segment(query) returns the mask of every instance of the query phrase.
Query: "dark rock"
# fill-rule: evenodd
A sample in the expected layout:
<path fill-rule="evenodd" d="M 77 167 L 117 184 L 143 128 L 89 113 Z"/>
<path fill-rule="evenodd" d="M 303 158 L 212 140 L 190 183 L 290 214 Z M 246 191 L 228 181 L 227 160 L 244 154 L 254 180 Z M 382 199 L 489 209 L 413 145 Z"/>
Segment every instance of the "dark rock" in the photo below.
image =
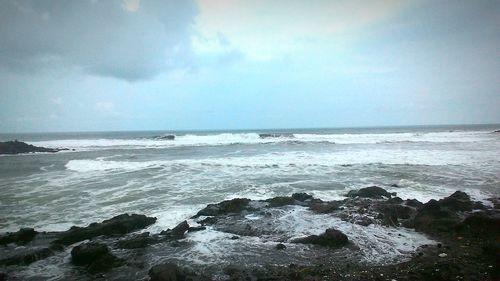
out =
<path fill-rule="evenodd" d="M 397 184 L 391 184 L 390 187 L 393 187 L 397 188 L 400 186 Z"/>
<path fill-rule="evenodd" d="M 233 240 L 237 240 L 241 238 L 238 236 L 233 236 L 229 239 Z"/>
<path fill-rule="evenodd" d="M 2 272 L 0 272 L 0 281 L 5 281 L 7 278 L 7 274 Z"/>
<path fill-rule="evenodd" d="M 51 249 L 47 248 L 34 248 L 36 249 L 31 248 L 31 249 L 22 250 L 14 255 L 4 259 L 0 259 L 0 264 L 7 265 L 28 265 L 34 262 L 48 257 L 54 255 L 54 253 Z"/>
<path fill-rule="evenodd" d="M 469 195 L 465 193 L 460 191 L 457 191 L 451 195 L 450 196 L 445 198 L 438 201 L 440 206 L 448 208 L 455 211 L 471 211 L 472 209 L 473 203 L 470 199 Z"/>
<path fill-rule="evenodd" d="M 206 230 L 206 227 L 202 226 L 197 226 L 199 227 L 189 227 L 188 232 L 193 232 Z"/>
<path fill-rule="evenodd" d="M 152 267 L 149 271 L 150 281 L 182 281 L 186 280 L 187 276 L 186 275 L 176 264 L 170 263 L 163 263 L 165 264 L 156 265 Z"/>
<path fill-rule="evenodd" d="M 335 201 L 330 201 L 332 202 L 328 202 L 314 203 L 310 205 L 309 209 L 314 212 L 324 214 L 333 212 L 339 209 L 340 205 L 340 203 Z"/>
<path fill-rule="evenodd" d="M 22 228 L 18 231 L 13 233 L 8 233 L 3 236 L 0 237 L 0 245 L 3 245 L 11 243 L 15 243 L 19 245 L 23 245 L 28 243 L 28 242 L 32 241 L 38 232 L 36 231 L 32 228 Z"/>
<path fill-rule="evenodd" d="M 172 229 L 167 230 L 160 233 L 162 235 L 167 235 L 173 239 L 180 239 L 184 238 L 184 235 L 189 229 L 190 228 L 188 223 L 186 222 L 188 221 L 184 221 L 182 222 Z"/>
<path fill-rule="evenodd" d="M 313 235 L 302 238 L 299 238 L 292 241 L 293 243 L 312 244 L 330 247 L 341 247 L 348 244 L 348 237 L 342 232 L 332 228 L 326 230 L 323 234 L 319 235 Z"/>
<path fill-rule="evenodd" d="M 500 129 L 499 130 L 495 130 L 491 133 L 500 133 Z"/>
<path fill-rule="evenodd" d="M 155 136 L 154 139 L 161 140 L 175 140 L 175 135 L 164 135 L 160 136 Z"/>
<path fill-rule="evenodd" d="M 413 221 L 413 225 L 415 229 L 421 231 L 429 233 L 450 232 L 460 221 L 460 217 L 456 213 L 451 210 L 447 208 L 442 208 L 439 202 L 435 200 L 430 200 L 429 202 L 423 205 L 421 209 L 419 209 Z"/>
<path fill-rule="evenodd" d="M 406 206 L 398 204 L 386 204 L 388 205 L 383 205 L 378 208 L 382 216 L 380 217 L 385 225 L 399 226 L 399 219 L 407 220 L 414 216 L 416 212 L 413 208 Z"/>
<path fill-rule="evenodd" d="M 399 197 L 392 197 L 394 198 L 389 198 L 387 201 L 387 203 L 394 204 L 402 204 L 404 201 Z"/>
<path fill-rule="evenodd" d="M 499 239 L 500 242 L 500 213 L 495 213 L 491 214 L 487 212 L 476 212 L 478 213 L 473 213 L 457 226 L 457 231 L 463 234 L 468 234 L 475 237 L 480 237 L 484 240 L 485 239 L 493 239 L 491 240 Z"/>
<path fill-rule="evenodd" d="M 281 243 L 280 243 L 276 245 L 276 249 L 279 250 L 285 250 L 287 248 L 286 245 L 285 245 Z"/>
<path fill-rule="evenodd" d="M 127 249 L 131 249 L 144 248 L 149 245 L 161 242 L 161 240 L 150 236 L 148 231 L 146 232 L 131 238 L 126 239 L 118 241 L 116 245 L 118 248 Z"/>
<path fill-rule="evenodd" d="M 93 223 L 86 227 L 71 227 L 68 231 L 61 233 L 55 243 L 66 245 L 68 245 L 91 238 L 103 235 L 107 236 L 116 235 L 123 235 L 146 227 L 156 222 L 156 218 L 142 215 L 132 214 L 133 215 L 123 214 L 104 221 L 101 223 Z"/>
<path fill-rule="evenodd" d="M 405 205 L 417 208 L 419 208 L 423 206 L 423 203 L 415 199 L 408 199 L 405 201 Z"/>
<path fill-rule="evenodd" d="M 307 200 L 313 199 L 313 196 L 306 193 L 294 193 L 293 195 L 292 193 L 292 198 L 298 201 L 299 201 L 303 202 Z"/>
<path fill-rule="evenodd" d="M 295 199 L 291 197 L 278 196 L 280 197 L 276 197 L 265 200 L 265 202 L 268 202 L 270 207 L 279 207 L 289 205 L 294 205 L 297 203 Z"/>
<path fill-rule="evenodd" d="M 107 271 L 114 267 L 121 265 L 121 260 L 112 255 L 108 247 L 104 244 L 93 242 L 87 242 L 89 243 L 84 243 L 73 248 L 71 252 L 71 260 L 74 265 L 84 266 L 88 267 L 89 271 L 94 272 L 100 272 Z"/>
<path fill-rule="evenodd" d="M 210 204 L 206 207 L 198 212 L 193 218 L 196 218 L 200 216 L 214 216 L 233 213 L 239 213 L 248 208 L 248 204 L 252 200 L 244 198 L 234 198 L 236 199 L 228 200 L 224 201 L 217 204 Z"/>
<path fill-rule="evenodd" d="M 263 139 L 274 138 L 292 137 L 294 137 L 294 135 L 293 134 L 275 133 L 263 133 L 259 134 L 259 137 Z"/>
<path fill-rule="evenodd" d="M 369 186 L 371 187 L 361 188 L 363 189 L 349 191 L 347 195 L 349 197 L 359 197 L 376 199 L 380 199 L 383 197 L 391 198 L 391 195 L 395 195 L 394 193 L 392 194 L 388 192 L 384 189 L 380 187 L 374 186 Z"/>
<path fill-rule="evenodd" d="M 22 142 L 20 142 L 16 140 L 12 141 L 2 142 L 0 142 L 0 154 L 18 154 L 23 153 L 44 152 L 49 152 L 53 153 L 57 152 L 61 150 L 67 150 L 65 149 L 56 149 L 40 147 L 35 146 Z"/>

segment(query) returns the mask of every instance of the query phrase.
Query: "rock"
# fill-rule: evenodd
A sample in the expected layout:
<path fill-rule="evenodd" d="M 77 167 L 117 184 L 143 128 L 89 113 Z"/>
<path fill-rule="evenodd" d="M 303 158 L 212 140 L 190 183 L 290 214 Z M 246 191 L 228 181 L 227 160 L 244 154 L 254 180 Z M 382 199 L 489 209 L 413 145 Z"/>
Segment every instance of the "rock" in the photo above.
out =
<path fill-rule="evenodd" d="M 47 248 L 29 248 L 20 251 L 13 255 L 7 258 L 0 260 L 0 265 L 28 265 L 34 262 L 48 257 L 54 255 L 54 253 L 51 249 Z"/>
<path fill-rule="evenodd" d="M 214 216 L 227 214 L 234 213 L 239 213 L 248 208 L 248 204 L 252 200 L 244 198 L 234 198 L 236 199 L 228 200 L 224 201 L 217 204 L 210 204 L 206 207 L 198 212 L 193 218 L 196 218 L 200 216 Z"/>
<path fill-rule="evenodd" d="M 309 208 L 310 210 L 316 213 L 324 214 L 333 212 L 339 209 L 340 205 L 340 203 L 335 201 L 330 201 L 332 202 L 327 202 L 315 203 L 311 204 Z"/>
<path fill-rule="evenodd" d="M 295 136 L 292 134 L 274 133 L 262 133 L 258 135 L 261 139 L 276 138 L 281 138 L 288 137 L 290 138 Z"/>
<path fill-rule="evenodd" d="M 131 238 L 126 239 L 118 241 L 116 245 L 118 248 L 127 249 L 131 249 L 144 248 L 149 245 L 161 242 L 161 239 L 157 239 L 149 235 L 149 232 L 146 232 Z"/>
<path fill-rule="evenodd" d="M 416 212 L 413 208 L 406 206 L 398 204 L 386 204 L 388 205 L 383 205 L 378 208 L 381 214 L 381 217 L 383 224 L 393 226 L 399 226 L 399 219 L 407 220 L 414 216 Z"/>
<path fill-rule="evenodd" d="M 193 232 L 206 230 L 206 227 L 202 226 L 198 226 L 196 227 L 189 227 L 188 232 Z"/>
<path fill-rule="evenodd" d="M 391 184 L 390 187 L 399 188 L 399 185 L 397 184 Z"/>
<path fill-rule="evenodd" d="M 18 154 L 23 153 L 44 152 L 48 152 L 53 153 L 57 152 L 61 150 L 68 150 L 66 149 L 58 149 L 39 147 L 15 140 L 14 141 L 0 142 L 0 154 Z"/>
<path fill-rule="evenodd" d="M 313 196 L 306 193 L 294 193 L 293 195 L 292 193 L 292 198 L 298 201 L 299 201 L 303 202 L 307 200 L 313 199 Z"/>
<path fill-rule="evenodd" d="M 469 195 L 465 193 L 460 191 L 457 191 L 451 195 L 450 196 L 445 198 L 438 201 L 440 206 L 448 208 L 455 211 L 471 211 L 473 206 L 473 202 L 470 199 Z"/>
<path fill-rule="evenodd" d="M 419 201 L 416 199 L 408 199 L 405 201 L 405 205 L 417 208 L 419 208 L 423 206 L 423 203 Z"/>
<path fill-rule="evenodd" d="M 500 129 L 499 130 L 495 130 L 491 133 L 500 133 Z"/>
<path fill-rule="evenodd" d="M 369 187 L 364 188 L 357 190 L 352 190 L 348 192 L 347 196 L 350 197 L 359 197 L 376 199 L 380 199 L 383 197 L 391 198 L 391 195 L 395 195 L 394 193 L 392 194 L 388 192 L 384 189 L 380 187 L 375 186 L 371 186 Z"/>
<path fill-rule="evenodd" d="M 108 247 L 104 244 L 93 242 L 87 242 L 89 243 L 84 243 L 73 248 L 71 252 L 71 260 L 74 265 L 84 266 L 88 267 L 89 271 L 94 272 L 100 272 L 107 271 L 114 267 L 121 265 L 121 260 L 112 255 Z"/>
<path fill-rule="evenodd" d="M 155 136 L 154 139 L 161 140 L 175 140 L 175 137 L 177 136 L 173 135 L 164 135 L 160 136 Z"/>
<path fill-rule="evenodd" d="M 323 246 L 332 247 L 340 247 L 344 246 L 348 244 L 348 237 L 342 232 L 332 228 L 326 230 L 323 234 L 317 235 L 313 235 L 302 238 L 299 238 L 292 241 L 292 243 L 311 244 L 319 245 Z"/>
<path fill-rule="evenodd" d="M 7 274 L 3 272 L 0 272 L 0 281 L 5 281 L 7 278 Z"/>
<path fill-rule="evenodd" d="M 294 205 L 297 203 L 295 199 L 291 197 L 278 196 L 280 197 L 276 197 L 265 200 L 265 202 L 268 202 L 270 207 L 279 207 L 289 205 Z"/>
<path fill-rule="evenodd" d="M 285 245 L 281 243 L 280 243 L 276 245 L 276 249 L 279 250 L 285 250 L 287 248 L 286 245 Z"/>
<path fill-rule="evenodd" d="M 237 240 L 241 238 L 240 237 L 235 235 L 236 236 L 233 236 L 229 239 L 233 240 Z"/>
<path fill-rule="evenodd" d="M 186 275 L 176 264 L 170 263 L 163 263 L 165 264 L 156 265 L 152 267 L 149 271 L 150 281 L 182 281 L 186 280 L 187 276 Z"/>
<path fill-rule="evenodd" d="M 435 200 L 430 200 L 429 202 L 423 205 L 421 209 L 419 209 L 413 221 L 413 226 L 416 230 L 421 231 L 428 233 L 435 234 L 441 232 L 446 233 L 453 229 L 460 221 L 460 217 L 456 213 L 451 210 L 447 208 L 442 208 L 439 202 Z"/>
<path fill-rule="evenodd" d="M 182 222 L 172 229 L 167 230 L 160 233 L 162 235 L 168 235 L 170 238 L 175 239 L 180 239 L 184 238 L 184 235 L 189 229 L 190 228 L 188 223 L 186 222 L 188 221 L 184 221 Z"/>
<path fill-rule="evenodd" d="M 53 242 L 64 245 L 68 245 L 91 238 L 103 235 L 107 236 L 116 235 L 123 235 L 146 227 L 156 222 L 156 218 L 142 215 L 132 214 L 133 215 L 123 214 L 104 221 L 101 223 L 93 223 L 86 227 L 72 227 L 67 231 L 60 234 L 58 239 Z"/>
<path fill-rule="evenodd" d="M 482 211 L 482 212 L 473 213 L 457 226 L 457 231 L 462 234 L 466 234 L 478 238 L 484 239 L 496 240 L 500 241 L 500 213 L 491 213 Z"/>
<path fill-rule="evenodd" d="M 19 245 L 23 245 L 28 243 L 28 242 L 32 241 L 38 232 L 36 231 L 32 228 L 22 228 L 18 231 L 13 233 L 8 233 L 3 236 L 0 237 L 0 245 L 5 245 L 11 243 L 15 243 Z"/>

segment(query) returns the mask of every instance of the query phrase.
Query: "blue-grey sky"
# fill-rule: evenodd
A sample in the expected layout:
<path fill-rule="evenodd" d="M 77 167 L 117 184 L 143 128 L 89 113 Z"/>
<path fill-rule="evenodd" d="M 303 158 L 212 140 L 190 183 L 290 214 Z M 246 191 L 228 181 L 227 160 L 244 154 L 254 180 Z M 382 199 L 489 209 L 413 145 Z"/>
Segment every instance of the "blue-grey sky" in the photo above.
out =
<path fill-rule="evenodd" d="M 478 123 L 500 123 L 500 1 L 434 0 L 409 1 L 391 0 L 330 0 L 326 1 L 288 0 L 89 0 L 73 1 L 33 0 L 19 1 L 5 0 L 0 2 L 0 132 L 220 129 L 373 126 Z"/>

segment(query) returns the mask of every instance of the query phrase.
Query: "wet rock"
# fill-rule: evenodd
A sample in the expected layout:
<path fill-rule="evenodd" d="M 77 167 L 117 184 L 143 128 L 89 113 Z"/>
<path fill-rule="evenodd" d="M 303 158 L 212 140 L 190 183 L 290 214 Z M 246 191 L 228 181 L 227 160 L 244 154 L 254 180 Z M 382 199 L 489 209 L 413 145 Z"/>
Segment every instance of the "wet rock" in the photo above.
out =
<path fill-rule="evenodd" d="M 331 247 L 340 247 L 344 246 L 348 244 L 348 237 L 342 232 L 332 228 L 326 230 L 323 234 L 317 235 L 312 235 L 305 237 L 296 239 L 292 241 L 292 243 L 311 244 L 324 246 Z"/>
<path fill-rule="evenodd" d="M 268 202 L 270 207 L 279 207 L 289 205 L 294 205 L 297 203 L 295 199 L 293 197 L 289 197 L 279 196 L 280 197 L 276 197 L 265 200 L 265 202 Z"/>
<path fill-rule="evenodd" d="M 394 193 L 391 194 L 384 189 L 380 187 L 375 186 L 371 186 L 369 187 L 364 188 L 357 190 L 352 190 L 348 192 L 347 196 L 350 197 L 359 197 L 377 199 L 381 199 L 384 197 L 390 198 L 391 196 L 396 194 Z"/>
<path fill-rule="evenodd" d="M 439 202 L 435 200 L 430 200 L 429 202 L 423 205 L 421 209 L 419 209 L 413 221 L 413 226 L 416 230 L 425 232 L 433 234 L 441 232 L 450 232 L 460 221 L 460 217 L 456 213 L 451 210 L 447 208 L 442 208 Z"/>
<path fill-rule="evenodd" d="M 281 243 L 280 243 L 276 245 L 276 249 L 279 250 L 285 250 L 287 248 L 286 245 L 285 245 Z"/>
<path fill-rule="evenodd" d="M 440 206 L 448 208 L 455 211 L 471 211 L 473 206 L 473 202 L 471 200 L 469 195 L 465 193 L 460 191 L 457 191 L 451 195 L 450 196 L 445 198 L 438 201 Z"/>
<path fill-rule="evenodd" d="M 175 140 L 175 135 L 164 135 L 160 136 L 155 136 L 154 139 L 161 140 Z"/>
<path fill-rule="evenodd" d="M 126 249 L 131 249 L 144 248 L 148 246 L 149 245 L 155 244 L 161 242 L 161 239 L 154 237 L 150 236 L 149 232 L 146 232 L 131 238 L 126 239 L 118 241 L 115 245 L 119 248 Z"/>
<path fill-rule="evenodd" d="M 457 232 L 464 234 L 468 234 L 474 237 L 480 237 L 484 240 L 485 239 L 490 239 L 492 240 L 499 239 L 500 242 L 500 213 L 496 212 L 491 213 L 489 212 L 477 212 L 479 213 L 474 213 L 469 216 L 462 222 L 457 226 Z"/>
<path fill-rule="evenodd" d="M 68 231 L 61 233 L 55 243 L 65 245 L 69 245 L 81 241 L 102 235 L 106 236 L 117 235 L 123 235 L 146 227 L 156 222 L 156 218 L 143 215 L 131 214 L 133 215 L 123 214 L 99 223 L 93 223 L 86 227 L 71 227 Z"/>
<path fill-rule="evenodd" d="M 298 201 L 299 201 L 303 202 L 307 200 L 313 199 L 313 196 L 306 193 L 294 193 L 293 195 L 292 193 L 292 198 Z"/>
<path fill-rule="evenodd" d="M 380 212 L 382 221 L 383 224 L 388 225 L 395 226 L 399 226 L 401 220 L 407 220 L 414 216 L 415 216 L 416 210 L 413 208 L 407 206 L 396 204 L 386 204 L 388 205 L 383 205 L 378 208 Z"/>
<path fill-rule="evenodd" d="M 173 263 L 163 263 L 165 264 L 154 265 L 149 271 L 150 281 L 177 281 L 200 280 L 211 280 L 210 278 L 204 277 L 200 278 L 193 273 L 184 268 L 180 268 L 180 267 Z"/>
<path fill-rule="evenodd" d="M 184 238 L 185 233 L 190 229 L 189 224 L 186 222 L 188 221 L 184 221 L 182 222 L 172 229 L 167 230 L 160 233 L 162 235 L 168 235 L 170 238 L 175 239 L 180 239 Z"/>
<path fill-rule="evenodd" d="M 234 198 L 236 199 L 228 200 L 224 201 L 217 204 L 210 204 L 206 207 L 198 212 L 193 218 L 196 218 L 200 216 L 214 216 L 235 213 L 239 213 L 244 210 L 248 209 L 248 205 L 251 200 L 244 198 Z"/>
<path fill-rule="evenodd" d="M 89 243 L 84 243 L 73 248 L 71 252 L 71 260 L 74 265 L 87 266 L 90 272 L 100 272 L 107 271 L 114 267 L 122 265 L 122 261 L 113 255 L 110 251 L 108 247 L 104 244 L 93 242 L 87 242 Z"/>
<path fill-rule="evenodd" d="M 32 228 L 22 228 L 18 231 L 13 233 L 8 233 L 0 237 L 0 245 L 5 245 L 11 243 L 15 243 L 19 245 L 23 245 L 28 243 L 28 242 L 32 241 L 38 232 L 36 231 Z"/>
<path fill-rule="evenodd" d="M 28 265 L 36 261 L 41 260 L 54 255 L 54 253 L 51 249 L 47 248 L 29 248 L 18 251 L 13 255 L 7 258 L 0 260 L 0 265 Z"/>
<path fill-rule="evenodd" d="M 188 232 L 193 232 L 206 230 L 206 227 L 202 226 L 199 226 L 195 227 L 190 227 L 188 228 Z"/>
<path fill-rule="evenodd" d="M 314 212 L 317 213 L 324 214 L 333 212 L 339 209 L 340 205 L 340 202 L 334 201 L 330 201 L 332 202 L 326 202 L 314 203 L 309 206 L 309 209 Z"/>
<path fill-rule="evenodd" d="M 39 147 L 15 140 L 14 141 L 0 142 L 0 154 L 18 154 L 23 153 L 44 152 L 48 152 L 53 153 L 57 152 L 61 150 L 68 150 L 66 149 L 58 149 Z"/>
<path fill-rule="evenodd" d="M 419 208 L 423 206 L 423 203 L 415 199 L 408 199 L 405 201 L 405 205 L 417 208 Z"/>
<path fill-rule="evenodd" d="M 7 278 L 7 274 L 2 272 L 0 272 L 0 281 L 5 281 Z"/>

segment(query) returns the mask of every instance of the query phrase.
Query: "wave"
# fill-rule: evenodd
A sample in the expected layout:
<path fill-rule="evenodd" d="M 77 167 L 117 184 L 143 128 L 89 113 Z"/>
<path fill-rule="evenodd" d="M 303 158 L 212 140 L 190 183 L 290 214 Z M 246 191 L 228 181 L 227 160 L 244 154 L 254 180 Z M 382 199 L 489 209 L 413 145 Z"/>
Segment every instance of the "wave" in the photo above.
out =
<path fill-rule="evenodd" d="M 189 146 L 213 146 L 243 144 L 254 144 L 285 143 L 283 142 L 297 143 L 352 144 L 383 144 L 406 143 L 457 143 L 478 142 L 487 140 L 495 136 L 481 132 L 434 132 L 432 133 L 396 133 L 374 134 L 300 134 L 296 133 L 292 134 L 274 133 L 229 133 L 198 135 L 194 134 L 157 136 L 149 138 L 121 139 L 67 139 L 30 142 L 30 144 L 51 148 L 60 147 L 79 150 L 86 150 L 120 148 L 120 149 L 157 148 L 163 148 Z"/>

